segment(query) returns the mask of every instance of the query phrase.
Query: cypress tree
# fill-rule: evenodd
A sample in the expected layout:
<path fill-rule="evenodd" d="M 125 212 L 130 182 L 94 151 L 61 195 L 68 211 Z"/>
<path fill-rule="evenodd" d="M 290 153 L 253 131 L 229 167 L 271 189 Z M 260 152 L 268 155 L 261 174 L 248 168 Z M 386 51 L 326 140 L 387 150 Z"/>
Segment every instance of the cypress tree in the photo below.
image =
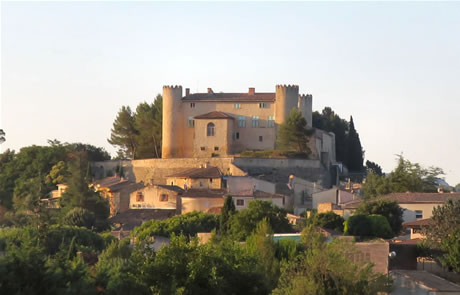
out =
<path fill-rule="evenodd" d="M 354 126 L 353 117 L 351 116 L 350 118 L 348 138 L 347 139 L 347 152 L 348 156 L 345 163 L 349 170 L 352 171 L 358 172 L 363 170 L 363 152 L 359 137 L 359 135 L 356 131 Z"/>

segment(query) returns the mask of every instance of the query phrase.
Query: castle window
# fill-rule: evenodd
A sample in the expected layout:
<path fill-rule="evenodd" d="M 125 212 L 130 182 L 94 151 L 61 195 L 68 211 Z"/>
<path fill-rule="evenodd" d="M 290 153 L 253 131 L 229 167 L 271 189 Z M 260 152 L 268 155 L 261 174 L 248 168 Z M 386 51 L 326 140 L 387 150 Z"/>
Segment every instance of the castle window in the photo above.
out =
<path fill-rule="evenodd" d="M 241 104 L 239 103 L 235 103 L 234 106 L 235 109 L 240 109 L 241 108 Z"/>
<path fill-rule="evenodd" d="M 203 146 L 201 147 L 200 148 L 201 151 L 205 151 L 207 149 Z"/>
<path fill-rule="evenodd" d="M 244 128 L 246 125 L 246 120 L 244 116 L 240 116 L 239 118 L 238 116 L 238 127 L 240 128 Z"/>
<path fill-rule="evenodd" d="M 237 199 L 236 201 L 236 205 L 239 206 L 244 206 L 244 199 Z"/>
<path fill-rule="evenodd" d="M 167 202 L 168 200 L 168 195 L 166 194 L 161 194 L 160 197 L 160 202 Z"/>
<path fill-rule="evenodd" d="M 215 127 L 214 122 L 213 124 L 212 122 L 208 124 L 207 127 L 207 136 L 215 136 Z"/>
<path fill-rule="evenodd" d="M 193 102 L 191 103 L 190 104 L 190 108 L 195 108 L 195 103 Z"/>
<path fill-rule="evenodd" d="M 263 142 L 263 136 L 259 136 L 259 142 Z"/>
<path fill-rule="evenodd" d="M 144 202 L 144 196 L 142 192 L 137 192 L 136 195 L 136 202 Z"/>
<path fill-rule="evenodd" d="M 254 128 L 258 128 L 259 126 L 259 117 L 257 116 L 252 116 L 252 127 Z"/>
<path fill-rule="evenodd" d="M 219 149 L 219 147 L 215 146 L 214 149 L 214 151 L 218 151 Z"/>
<path fill-rule="evenodd" d="M 190 128 L 194 128 L 194 121 L 193 116 L 190 116 L 188 119 L 188 127 Z"/>
<path fill-rule="evenodd" d="M 235 138 L 238 139 L 239 139 L 239 132 L 236 132 L 235 134 Z"/>
<path fill-rule="evenodd" d="M 265 108 L 268 106 L 264 103 L 259 103 L 259 108 Z"/>
<path fill-rule="evenodd" d="M 274 121 L 274 116 L 268 116 L 268 123 L 267 127 L 272 128 L 275 126 Z"/>

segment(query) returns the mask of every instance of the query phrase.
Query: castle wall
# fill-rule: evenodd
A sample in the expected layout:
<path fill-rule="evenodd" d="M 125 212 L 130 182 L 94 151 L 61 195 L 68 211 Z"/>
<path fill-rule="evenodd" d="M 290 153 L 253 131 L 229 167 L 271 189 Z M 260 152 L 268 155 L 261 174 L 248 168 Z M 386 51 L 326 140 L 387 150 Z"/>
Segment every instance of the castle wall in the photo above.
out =
<path fill-rule="evenodd" d="M 235 108 L 235 103 L 231 102 L 219 102 L 199 101 L 193 102 L 195 107 L 191 107 L 192 101 L 182 102 L 184 138 L 184 152 L 183 157 L 193 157 L 194 146 L 195 138 L 201 131 L 206 132 L 206 130 L 196 125 L 199 120 L 195 120 L 195 128 L 189 126 L 189 117 L 193 117 L 215 111 L 219 111 L 224 112 L 236 118 L 231 124 L 233 125 L 233 132 L 229 133 L 230 138 L 229 142 L 233 143 L 231 147 L 232 151 L 237 153 L 247 149 L 273 149 L 275 145 L 275 127 L 269 127 L 268 120 L 270 116 L 274 118 L 275 114 L 275 103 L 264 102 L 264 108 L 260 108 L 259 102 L 254 102 L 248 103 L 242 102 L 238 102 L 240 108 Z M 238 127 L 238 120 L 240 116 L 245 116 L 245 127 Z M 257 128 L 252 127 L 252 116 L 259 116 Z M 239 139 L 235 137 L 237 131 L 239 134 Z M 262 136 L 262 141 L 259 141 L 259 136 Z M 234 135 L 235 140 L 231 139 Z"/>
<path fill-rule="evenodd" d="M 193 156 L 196 157 L 203 158 L 215 156 L 226 156 L 231 154 L 231 147 L 233 128 L 233 120 L 229 119 L 199 119 L 195 121 L 195 135 L 193 151 L 194 150 Z M 214 136 L 207 136 L 207 125 L 213 123 L 215 127 L 214 132 L 215 132 Z"/>
<path fill-rule="evenodd" d="M 299 87 L 295 85 L 276 85 L 275 121 L 278 125 L 284 123 L 287 119 L 292 109 L 298 107 L 299 91 Z"/>

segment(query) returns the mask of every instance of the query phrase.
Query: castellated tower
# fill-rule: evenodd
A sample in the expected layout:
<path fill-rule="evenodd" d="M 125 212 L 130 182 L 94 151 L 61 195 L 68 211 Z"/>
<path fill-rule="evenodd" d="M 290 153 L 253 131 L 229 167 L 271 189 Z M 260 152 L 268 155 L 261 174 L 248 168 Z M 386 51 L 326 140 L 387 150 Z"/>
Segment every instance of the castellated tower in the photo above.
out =
<path fill-rule="evenodd" d="M 288 117 L 292 109 L 298 107 L 299 95 L 299 87 L 296 85 L 276 85 L 275 108 L 275 123 L 280 124 L 284 123 Z"/>
<path fill-rule="evenodd" d="M 162 141 L 162 158 L 174 158 L 182 155 L 182 146 L 181 142 L 182 138 L 182 118 L 180 109 L 182 96 L 182 86 L 163 86 L 163 106 Z"/>
<path fill-rule="evenodd" d="M 300 111 L 301 111 L 303 116 L 306 120 L 308 126 L 312 128 L 312 97 L 311 93 L 306 95 L 300 95 L 298 99 L 298 107 Z"/>

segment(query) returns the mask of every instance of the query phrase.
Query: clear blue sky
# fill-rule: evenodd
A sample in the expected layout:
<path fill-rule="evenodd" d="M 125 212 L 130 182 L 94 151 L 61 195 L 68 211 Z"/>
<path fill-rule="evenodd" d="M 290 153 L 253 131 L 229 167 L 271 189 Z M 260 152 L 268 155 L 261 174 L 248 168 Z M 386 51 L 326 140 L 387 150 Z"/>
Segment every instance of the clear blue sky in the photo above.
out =
<path fill-rule="evenodd" d="M 140 101 L 151 101 L 168 83 L 203 91 L 210 86 L 216 91 L 244 92 L 249 87 L 255 87 L 257 91 L 274 91 L 276 84 L 299 84 L 301 93 L 313 93 L 313 108 L 318 111 L 329 105 L 343 118 L 353 117 L 368 159 L 377 162 L 389 173 L 395 166 L 395 154 L 403 153 L 406 158 L 426 166 L 439 166 L 445 170 L 447 180 L 452 186 L 460 182 L 460 2 L 431 3 L 299 2 L 286 3 L 260 2 L 243 3 L 77 2 L 1 2 L 1 108 L 0 127 L 7 132 L 7 141 L 0 147 L 17 149 L 32 144 L 45 145 L 48 138 L 71 142 L 87 142 L 114 151 L 107 141 L 114 118 L 122 105 L 136 106 Z"/>

